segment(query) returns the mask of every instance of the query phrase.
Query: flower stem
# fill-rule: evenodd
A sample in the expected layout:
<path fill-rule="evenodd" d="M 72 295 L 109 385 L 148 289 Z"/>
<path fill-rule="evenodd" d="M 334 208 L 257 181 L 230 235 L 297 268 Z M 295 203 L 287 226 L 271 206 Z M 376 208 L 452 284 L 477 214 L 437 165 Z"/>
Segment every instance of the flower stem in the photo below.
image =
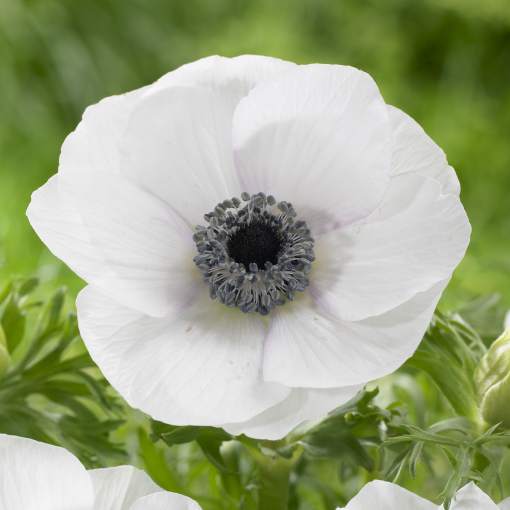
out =
<path fill-rule="evenodd" d="M 258 467 L 258 504 L 257 508 L 260 510 L 287 510 L 289 498 L 289 482 L 292 469 L 301 456 L 302 452 L 302 448 L 296 448 L 291 458 L 285 458 L 277 454 L 265 455 L 258 451 L 251 449 L 250 452 Z"/>

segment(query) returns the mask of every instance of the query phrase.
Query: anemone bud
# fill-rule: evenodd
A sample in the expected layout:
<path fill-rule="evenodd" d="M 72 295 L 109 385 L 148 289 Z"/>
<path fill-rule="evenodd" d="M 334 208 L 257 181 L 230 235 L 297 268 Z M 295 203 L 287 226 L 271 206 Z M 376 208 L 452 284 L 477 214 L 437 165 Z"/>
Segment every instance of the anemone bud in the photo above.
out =
<path fill-rule="evenodd" d="M 510 427 L 510 406 L 508 405 L 510 401 L 510 327 L 491 345 L 489 350 L 481 360 L 476 371 L 475 376 L 480 398 L 480 409 L 484 420 L 491 424 L 501 423 L 506 427 Z"/>

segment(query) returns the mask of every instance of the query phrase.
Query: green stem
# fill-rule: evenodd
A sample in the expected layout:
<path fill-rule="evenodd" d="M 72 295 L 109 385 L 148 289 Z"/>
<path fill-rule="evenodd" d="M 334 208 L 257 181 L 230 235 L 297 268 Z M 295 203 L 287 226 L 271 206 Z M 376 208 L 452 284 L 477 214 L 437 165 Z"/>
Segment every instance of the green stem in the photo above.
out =
<path fill-rule="evenodd" d="M 249 449 L 258 467 L 258 510 L 287 510 L 289 498 L 289 482 L 292 469 L 301 456 L 302 452 L 302 448 L 296 448 L 291 458 L 285 458 L 277 454 L 265 455 L 259 451 L 254 449 Z"/>

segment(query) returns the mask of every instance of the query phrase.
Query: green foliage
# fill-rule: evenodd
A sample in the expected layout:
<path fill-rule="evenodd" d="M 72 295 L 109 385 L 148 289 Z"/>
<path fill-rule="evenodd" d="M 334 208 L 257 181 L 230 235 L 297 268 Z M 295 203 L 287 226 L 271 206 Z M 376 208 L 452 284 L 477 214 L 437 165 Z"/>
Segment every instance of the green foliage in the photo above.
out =
<path fill-rule="evenodd" d="M 65 312 L 65 290 L 57 290 L 46 303 L 31 298 L 37 286 L 37 280 L 30 279 L 11 282 L 0 295 L 0 330 L 4 339 L 0 339 L 0 347 L 8 354 L 9 362 L 0 379 L 0 432 L 25 436 L 50 443 L 63 445 L 77 455 L 90 467 L 125 459 L 125 454 L 120 446 L 112 443 L 109 438 L 110 434 L 122 424 L 121 406 L 110 393 L 104 380 L 98 376 L 94 364 L 80 342 L 75 314 Z"/>
<path fill-rule="evenodd" d="M 448 402 L 459 415 L 467 417 L 476 421 L 480 419 L 477 405 L 478 397 L 474 376 L 475 369 L 486 350 L 485 346 L 477 333 L 459 317 L 447 316 L 437 313 L 434 317 L 420 347 L 409 361 L 408 365 L 418 368 L 426 372 L 438 387 Z"/>

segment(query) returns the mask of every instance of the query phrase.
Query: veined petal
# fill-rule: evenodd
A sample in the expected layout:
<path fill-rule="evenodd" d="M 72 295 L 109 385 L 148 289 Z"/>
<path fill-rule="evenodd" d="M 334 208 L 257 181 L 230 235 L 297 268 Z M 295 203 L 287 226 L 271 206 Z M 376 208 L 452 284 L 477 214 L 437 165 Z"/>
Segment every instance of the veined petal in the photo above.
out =
<path fill-rule="evenodd" d="M 0 434 L 0 510 L 93 510 L 94 496 L 92 484 L 86 470 L 72 454 L 62 448 L 38 442 L 30 439 Z"/>
<path fill-rule="evenodd" d="M 435 179 L 441 183 L 441 193 L 450 193 L 458 196 L 460 192 L 460 185 L 454 170 L 448 164 L 446 156 L 442 150 L 425 132 L 417 122 L 404 112 L 392 106 L 388 106 L 389 119 L 392 126 L 392 154 L 391 175 L 395 176 L 409 173 L 413 173 Z"/>
<path fill-rule="evenodd" d="M 134 467 L 125 465 L 127 466 L 90 470 L 89 474 L 93 483 L 95 495 L 94 510 L 129 510 L 135 501 L 144 496 L 162 491 L 151 479 L 145 472 Z"/>
<path fill-rule="evenodd" d="M 471 482 L 458 491 L 452 502 L 451 510 L 498 510 L 498 507 L 487 494 L 486 494 L 472 482 Z"/>
<path fill-rule="evenodd" d="M 75 176 L 71 179 L 59 176 L 60 195 L 65 197 L 68 202 L 72 201 L 87 231 L 90 240 L 103 262 L 94 276 L 85 275 L 85 279 L 119 302 L 151 315 L 160 316 L 178 309 L 193 299 L 200 279 L 192 261 L 195 250 L 191 231 L 186 224 L 171 208 L 154 197 L 126 180 L 94 172 Z M 51 246 L 52 237 L 45 241 Z"/>
<path fill-rule="evenodd" d="M 132 181 L 167 204 L 191 226 L 201 223 L 203 214 L 212 210 L 217 203 L 240 193 L 238 181 L 233 168 L 231 137 L 231 107 L 219 92 L 200 87 L 176 86 L 146 94 L 132 113 L 122 139 L 122 172 Z"/>
<path fill-rule="evenodd" d="M 201 510 L 201 508 L 197 502 L 186 496 L 179 494 L 167 492 L 160 492 L 162 493 L 153 494 L 139 499 L 131 506 L 129 510 Z"/>
<path fill-rule="evenodd" d="M 407 490 L 395 484 L 383 481 L 376 480 L 368 483 L 359 492 L 347 505 L 343 510 L 380 510 L 437 510 L 437 506 L 431 502 L 426 500 Z"/>
<path fill-rule="evenodd" d="M 310 291 L 317 303 L 329 313 L 343 320 L 355 321 L 384 313 L 410 299 L 419 292 L 425 291 L 441 280 L 448 279 L 463 256 L 468 245 L 471 228 L 462 204 L 455 194 L 441 194 L 440 182 L 413 173 L 394 177 L 382 203 L 371 215 L 362 221 L 325 234 L 316 240 L 316 259 L 311 277 Z"/>
<path fill-rule="evenodd" d="M 109 381 L 132 407 L 139 408 L 156 419 L 167 423 L 187 425 L 219 425 L 228 422 L 245 420 L 284 399 L 290 390 L 279 385 L 264 383 L 260 377 L 264 332 L 264 324 L 258 316 L 239 313 L 209 299 L 207 295 L 178 314 L 162 318 L 153 318 L 119 305 L 89 285 L 77 298 L 78 321 L 82 336 L 91 355 Z"/>
<path fill-rule="evenodd" d="M 379 203 L 389 182 L 390 164 L 390 127 L 386 106 L 373 80 L 365 73 L 347 66 L 329 66 L 318 64 L 299 67 L 276 78 L 256 86 L 239 104 L 234 114 L 233 129 L 233 140 L 236 164 L 243 189 L 252 193 L 261 191 L 272 194 L 278 199 L 292 202 L 311 228 L 314 235 L 339 225 L 344 225 L 368 215 Z"/>
<path fill-rule="evenodd" d="M 27 214 L 32 226 L 51 251 L 85 280 L 101 288 L 104 292 L 120 302 L 153 315 L 161 315 L 179 308 L 193 299 L 199 281 L 198 274 L 192 262 L 194 247 L 191 230 L 172 210 L 129 182 L 108 174 L 92 171 L 71 176 L 54 176 L 43 186 L 34 193 Z"/>
<path fill-rule="evenodd" d="M 303 422 L 317 420 L 326 416 L 328 412 L 350 400 L 361 390 L 363 386 L 353 386 L 340 388 L 323 389 L 303 388 L 293 388 L 287 398 L 245 422 L 222 425 L 224 429 L 234 435 L 244 434 L 250 437 L 271 440 L 277 440 L 282 438 Z"/>
<path fill-rule="evenodd" d="M 162 78 L 148 90 L 132 113 L 122 140 L 122 168 L 125 175 L 142 187 L 172 206 L 191 226 L 200 223 L 204 213 L 209 212 L 216 204 L 241 192 L 237 175 L 234 170 L 232 148 L 232 114 L 240 99 L 257 84 L 294 68 L 294 64 L 266 57 L 243 56 L 232 59 L 220 57 L 210 57 L 182 67 Z"/>
<path fill-rule="evenodd" d="M 446 280 L 437 284 L 427 291 L 418 294 L 409 301 L 387 313 L 358 322 L 341 321 L 323 313 L 308 300 L 299 300 L 273 313 L 264 351 L 264 379 L 294 387 L 308 387 L 323 388 L 363 384 L 393 372 L 403 364 L 415 351 L 425 332 L 442 291 L 447 284 Z"/>

